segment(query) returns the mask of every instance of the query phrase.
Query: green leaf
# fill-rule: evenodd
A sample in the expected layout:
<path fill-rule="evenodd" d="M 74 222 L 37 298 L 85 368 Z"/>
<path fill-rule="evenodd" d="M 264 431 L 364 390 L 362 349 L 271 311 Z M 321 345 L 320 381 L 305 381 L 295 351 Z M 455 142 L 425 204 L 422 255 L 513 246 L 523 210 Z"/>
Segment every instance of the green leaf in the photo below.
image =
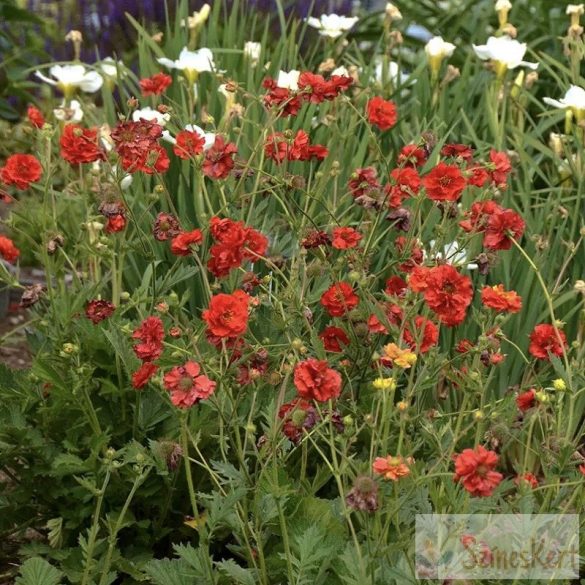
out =
<path fill-rule="evenodd" d="M 254 571 L 242 567 L 236 563 L 233 559 L 230 559 L 215 563 L 220 571 L 232 579 L 234 584 L 243 585 L 255 585 L 258 581 L 257 577 Z"/>
<path fill-rule="evenodd" d="M 59 585 L 63 574 L 57 569 L 44 559 L 35 557 L 27 560 L 21 567 L 20 571 L 20 575 L 15 582 L 16 585 Z"/>

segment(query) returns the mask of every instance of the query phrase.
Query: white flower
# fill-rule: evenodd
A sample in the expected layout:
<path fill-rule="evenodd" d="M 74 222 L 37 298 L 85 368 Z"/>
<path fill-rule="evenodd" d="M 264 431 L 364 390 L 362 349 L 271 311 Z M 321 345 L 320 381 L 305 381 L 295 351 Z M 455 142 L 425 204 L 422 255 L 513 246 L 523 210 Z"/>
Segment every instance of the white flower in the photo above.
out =
<path fill-rule="evenodd" d="M 399 9 L 394 5 L 390 2 L 387 2 L 385 9 L 385 13 L 390 20 L 394 20 L 398 21 L 403 19 L 402 15 Z"/>
<path fill-rule="evenodd" d="M 556 108 L 565 109 L 571 109 L 577 116 L 580 113 L 585 113 L 585 89 L 572 85 L 566 92 L 564 97 L 559 100 L 546 97 L 542 99 L 546 104 Z"/>
<path fill-rule="evenodd" d="M 434 255 L 434 259 L 445 260 L 456 266 L 460 266 L 465 265 L 467 270 L 476 270 L 479 266 L 475 263 L 467 263 L 467 254 L 465 249 L 460 247 L 456 240 L 445 245 L 442 252 L 436 252 Z M 432 250 L 435 246 L 435 240 L 428 242 Z M 426 251 L 422 254 L 426 257 Z"/>
<path fill-rule="evenodd" d="M 405 74 L 400 71 L 397 63 L 393 61 L 389 61 L 386 72 L 386 77 L 384 77 L 383 64 L 383 59 L 378 59 L 375 70 L 375 78 L 377 82 L 381 84 L 385 81 L 390 81 L 395 84 L 403 85 L 409 80 L 409 75 Z"/>
<path fill-rule="evenodd" d="M 213 59 L 213 55 L 210 49 L 206 48 L 202 48 L 196 51 L 191 51 L 186 47 L 182 49 L 177 60 L 173 60 L 166 58 L 157 58 L 158 62 L 170 69 L 177 69 L 183 71 L 188 78 L 194 74 L 204 72 L 211 72 L 216 68 Z"/>
<path fill-rule="evenodd" d="M 585 12 L 585 5 L 583 4 L 569 4 L 566 9 L 566 14 L 569 15 L 583 15 Z"/>
<path fill-rule="evenodd" d="M 298 91 L 298 82 L 300 74 L 300 71 L 296 70 L 292 70 L 287 72 L 281 70 L 278 75 L 276 85 L 280 88 L 288 89 L 294 91 Z"/>
<path fill-rule="evenodd" d="M 478 57 L 483 60 L 490 60 L 494 61 L 508 69 L 513 69 L 519 66 L 525 66 L 534 69 L 538 68 L 538 63 L 532 63 L 523 61 L 527 48 L 526 43 L 522 43 L 506 35 L 499 37 L 489 37 L 487 44 L 478 46 L 473 45 L 473 49 Z"/>
<path fill-rule="evenodd" d="M 245 57 L 249 59 L 253 64 L 257 63 L 260 57 L 262 47 L 261 43 L 252 41 L 247 41 L 244 46 L 243 52 Z"/>
<path fill-rule="evenodd" d="M 54 79 L 49 78 L 37 70 L 35 75 L 44 82 L 57 87 L 67 94 L 71 94 L 75 89 L 80 88 L 83 92 L 92 93 L 97 91 L 102 87 L 103 79 L 101 75 L 95 71 L 87 71 L 84 65 L 79 64 L 77 65 L 54 65 L 49 69 L 49 73 Z"/>
<path fill-rule="evenodd" d="M 340 16 L 336 14 L 331 14 L 327 15 L 323 14 L 318 18 L 312 17 L 308 17 L 306 21 L 308 25 L 319 30 L 319 34 L 333 38 L 336 38 L 340 36 L 345 32 L 351 29 L 359 19 L 358 17 L 350 17 Z"/>
<path fill-rule="evenodd" d="M 71 100 L 67 106 L 65 101 L 57 108 L 52 111 L 56 119 L 60 121 L 75 122 L 75 123 L 80 122 L 83 118 L 84 114 L 79 101 L 75 100 Z"/>
<path fill-rule="evenodd" d="M 510 1 L 511 0 L 497 0 L 495 6 L 495 11 L 498 12 L 502 10 L 509 11 L 512 9 L 512 5 Z"/>
<path fill-rule="evenodd" d="M 120 186 L 121 190 L 127 190 L 130 186 L 131 185 L 133 180 L 133 176 L 130 174 L 126 174 L 122 179 L 120 182 Z"/>
<path fill-rule="evenodd" d="M 349 77 L 350 73 L 349 72 L 345 66 L 340 66 L 335 69 L 331 72 L 331 76 L 338 76 Z"/>
<path fill-rule="evenodd" d="M 136 122 L 141 120 L 154 121 L 161 126 L 165 126 L 170 119 L 170 113 L 163 114 L 154 109 L 150 107 L 147 107 L 134 111 L 131 118 Z"/>
<path fill-rule="evenodd" d="M 215 144 L 216 134 L 212 133 L 206 133 L 203 129 L 196 125 L 189 124 L 184 127 L 184 130 L 197 133 L 198 134 L 205 139 L 204 147 L 203 147 L 206 152 L 208 150 Z M 176 144 L 176 138 L 171 135 L 169 131 L 165 130 L 162 135 L 162 139 L 172 144 Z"/>
<path fill-rule="evenodd" d="M 443 59 L 451 56 L 456 48 L 456 47 L 453 43 L 445 42 L 441 36 L 436 36 L 431 39 L 428 42 L 425 46 L 425 52 L 429 58 L 438 58 Z"/>
<path fill-rule="evenodd" d="M 121 61 L 116 62 L 113 58 L 107 57 L 95 66 L 102 70 L 104 75 L 115 80 L 118 76 L 118 70 L 122 73 L 125 67 L 123 62 Z"/>
<path fill-rule="evenodd" d="M 209 16 L 211 9 L 210 5 L 206 3 L 202 7 L 199 11 L 194 11 L 192 16 L 187 17 L 187 20 L 183 19 L 181 21 L 181 26 L 186 26 L 190 29 L 198 28 L 206 22 Z"/>

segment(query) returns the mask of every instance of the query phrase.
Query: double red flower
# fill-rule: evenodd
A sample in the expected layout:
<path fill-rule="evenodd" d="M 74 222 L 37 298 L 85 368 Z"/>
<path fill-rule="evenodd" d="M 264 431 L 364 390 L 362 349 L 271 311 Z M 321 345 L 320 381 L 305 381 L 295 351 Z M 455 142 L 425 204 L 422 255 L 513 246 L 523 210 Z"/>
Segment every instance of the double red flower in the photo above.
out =
<path fill-rule="evenodd" d="M 311 358 L 297 364 L 294 371 L 294 384 L 301 398 L 308 399 L 312 399 L 321 402 L 336 398 L 341 394 L 341 375 L 335 370 L 329 367 L 328 361 Z"/>
<path fill-rule="evenodd" d="M 7 185 L 13 185 L 18 189 L 23 190 L 28 189 L 31 183 L 38 182 L 42 175 L 42 168 L 39 162 L 33 155 L 25 154 L 14 154 L 7 159 L 4 167 L 0 168 L 0 180 Z"/>

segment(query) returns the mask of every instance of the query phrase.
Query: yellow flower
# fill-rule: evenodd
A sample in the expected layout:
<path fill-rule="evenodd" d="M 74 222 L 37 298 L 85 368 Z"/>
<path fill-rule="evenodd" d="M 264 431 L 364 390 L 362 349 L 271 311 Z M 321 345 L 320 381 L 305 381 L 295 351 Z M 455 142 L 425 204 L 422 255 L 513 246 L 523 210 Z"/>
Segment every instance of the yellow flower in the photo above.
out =
<path fill-rule="evenodd" d="M 393 343 L 384 346 L 385 357 L 392 361 L 393 365 L 407 369 L 416 363 L 417 357 L 413 352 L 408 349 L 402 349 Z"/>
<path fill-rule="evenodd" d="M 560 378 L 553 380 L 553 388 L 558 391 L 564 391 L 567 389 L 566 384 L 564 380 Z"/>
<path fill-rule="evenodd" d="M 378 378 L 372 382 L 373 387 L 378 390 L 390 390 L 392 391 L 396 389 L 396 382 L 394 378 L 390 377 L 391 378 Z"/>

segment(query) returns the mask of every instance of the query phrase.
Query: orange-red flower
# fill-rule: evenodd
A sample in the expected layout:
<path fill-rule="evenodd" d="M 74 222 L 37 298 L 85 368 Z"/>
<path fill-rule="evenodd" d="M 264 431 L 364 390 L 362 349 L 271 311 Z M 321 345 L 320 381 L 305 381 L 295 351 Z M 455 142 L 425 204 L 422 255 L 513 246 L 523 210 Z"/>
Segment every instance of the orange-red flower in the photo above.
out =
<path fill-rule="evenodd" d="M 370 123 L 376 126 L 381 130 L 385 131 L 393 127 L 397 121 L 397 111 L 395 103 L 391 101 L 387 101 L 380 97 L 377 96 L 370 99 L 367 104 L 367 116 Z"/>
<path fill-rule="evenodd" d="M 524 234 L 525 222 L 519 214 L 510 209 L 504 209 L 502 210 L 497 210 L 489 216 L 484 234 L 483 242 L 483 246 L 491 250 L 509 250 L 512 246 L 512 239 L 517 240 Z"/>
<path fill-rule="evenodd" d="M 467 184 L 467 182 L 459 167 L 441 162 L 436 166 L 421 180 L 428 198 L 435 201 L 457 201 L 460 197 Z"/>
<path fill-rule="evenodd" d="M 458 325 L 464 321 L 467 308 L 473 299 L 473 291 L 471 281 L 469 277 L 458 273 L 453 266 L 446 264 L 430 268 L 417 267 L 413 270 L 408 283 L 410 288 L 416 292 L 422 292 L 426 302 L 444 324 L 448 326 Z"/>
<path fill-rule="evenodd" d="M 132 374 L 132 386 L 136 389 L 140 389 L 144 387 L 150 380 L 158 370 L 159 366 L 150 362 L 146 362 L 141 365 L 139 369 Z"/>
<path fill-rule="evenodd" d="M 162 355 L 164 335 L 164 327 L 162 321 L 159 317 L 149 316 L 141 324 L 139 328 L 134 331 L 132 338 L 141 341 L 137 344 L 133 348 L 137 357 L 144 362 L 152 362 Z"/>
<path fill-rule="evenodd" d="M 40 129 L 44 126 L 45 120 L 43 115 L 40 110 L 33 106 L 29 106 L 27 110 L 27 117 L 30 123 L 35 127 Z"/>
<path fill-rule="evenodd" d="M 67 124 L 64 128 L 60 140 L 60 153 L 62 158 L 73 165 L 98 161 L 105 159 L 105 154 L 99 144 L 98 132 L 98 128 L 84 128 L 75 124 Z"/>
<path fill-rule="evenodd" d="M 338 227 L 333 229 L 332 247 L 341 250 L 355 248 L 359 243 L 363 236 L 356 230 L 350 227 Z"/>
<path fill-rule="evenodd" d="M 11 239 L 4 236 L 0 235 L 0 256 L 8 262 L 13 262 L 19 257 L 20 253 L 19 249 L 16 247 Z"/>
<path fill-rule="evenodd" d="M 316 400 L 322 402 L 336 398 L 340 395 L 342 382 L 340 373 L 329 367 L 328 361 L 311 358 L 298 363 L 294 371 L 294 384 L 299 394 L 303 398 Z"/>
<path fill-rule="evenodd" d="M 223 179 L 227 177 L 235 165 L 234 156 L 237 152 L 237 148 L 235 144 L 231 143 L 226 143 L 223 137 L 218 135 L 213 145 L 206 153 L 205 159 L 202 166 L 202 170 L 205 175 L 212 179 Z"/>
<path fill-rule="evenodd" d="M 536 391 L 533 389 L 531 389 L 517 395 L 515 400 L 518 408 L 523 412 L 528 410 L 533 407 L 536 403 Z"/>
<path fill-rule="evenodd" d="M 486 497 L 491 495 L 503 478 L 501 473 L 494 471 L 498 461 L 498 457 L 496 453 L 486 449 L 479 444 L 475 449 L 465 449 L 455 457 L 455 473 L 454 480 L 462 484 L 465 489 L 473 496 L 479 496 Z"/>
<path fill-rule="evenodd" d="M 233 338 L 241 336 L 246 330 L 248 321 L 248 309 L 250 298 L 243 290 L 237 290 L 231 294 L 221 293 L 212 297 L 207 310 L 203 311 L 202 318 L 207 324 L 208 333 L 219 338 Z"/>
<path fill-rule="evenodd" d="M 179 131 L 176 137 L 176 143 L 173 148 L 173 152 L 180 158 L 186 160 L 203 152 L 206 138 L 197 132 L 187 130 Z"/>
<path fill-rule="evenodd" d="M 141 79 L 139 83 L 143 96 L 158 95 L 162 94 L 172 83 L 172 78 L 170 75 L 163 73 L 157 73 L 150 77 Z"/>
<path fill-rule="evenodd" d="M 195 362 L 191 361 L 187 361 L 184 365 L 175 367 L 164 375 L 164 384 L 171 396 L 171 402 L 176 406 L 180 408 L 189 408 L 201 400 L 209 398 L 213 393 L 216 387 L 216 382 L 212 381 L 206 376 L 201 374 L 201 367 Z"/>
<path fill-rule="evenodd" d="M 319 335 L 319 337 L 323 343 L 326 351 L 341 353 L 343 350 L 341 345 L 349 345 L 350 340 L 344 330 L 338 327 L 332 326 L 327 326 Z"/>
<path fill-rule="evenodd" d="M 535 326 L 533 331 L 530 336 L 529 353 L 535 358 L 543 360 L 548 360 L 550 354 L 557 356 L 562 356 L 565 348 L 567 347 L 567 340 L 564 332 L 549 324 L 540 324 Z"/>
<path fill-rule="evenodd" d="M 171 251 L 174 255 L 181 256 L 188 256 L 192 252 L 191 248 L 193 245 L 197 245 L 201 243 L 203 239 L 202 233 L 200 229 L 195 229 L 188 232 L 182 232 L 173 238 L 171 242 Z"/>
<path fill-rule="evenodd" d="M 326 309 L 330 316 L 343 316 L 358 305 L 359 299 L 354 292 L 352 287 L 349 283 L 343 282 L 339 282 L 332 285 L 321 297 L 321 305 Z"/>
<path fill-rule="evenodd" d="M 398 456 L 393 456 L 389 455 L 383 458 L 379 457 L 376 458 L 372 466 L 373 472 L 383 477 L 383 479 L 396 481 L 403 477 L 410 475 L 411 471 L 410 466 L 413 462 L 412 457 L 405 458 Z"/>
<path fill-rule="evenodd" d="M 482 302 L 485 306 L 500 312 L 516 313 L 520 311 L 522 306 L 522 298 L 514 291 L 506 291 L 502 284 L 492 286 L 486 286 L 482 289 L 481 298 Z"/>
<path fill-rule="evenodd" d="M 23 154 L 14 154 L 7 159 L 4 167 L 0 168 L 0 179 L 7 185 L 13 185 L 17 188 L 23 190 L 27 189 L 31 183 L 37 182 L 41 178 L 42 172 L 42 168 L 39 162 L 33 155 Z"/>

